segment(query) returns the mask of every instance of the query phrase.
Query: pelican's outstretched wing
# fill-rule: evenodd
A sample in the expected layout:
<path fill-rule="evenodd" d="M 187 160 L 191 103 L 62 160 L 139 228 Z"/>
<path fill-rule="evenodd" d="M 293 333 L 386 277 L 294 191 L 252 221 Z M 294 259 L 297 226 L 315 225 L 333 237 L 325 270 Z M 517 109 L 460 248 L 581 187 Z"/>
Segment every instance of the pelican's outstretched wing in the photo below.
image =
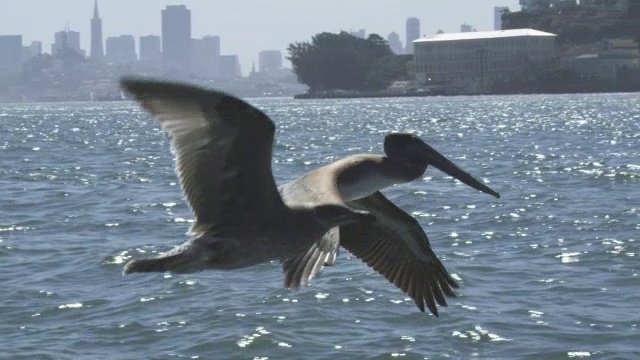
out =
<path fill-rule="evenodd" d="M 439 315 L 435 303 L 446 307 L 444 295 L 455 297 L 454 288 L 458 288 L 457 284 L 431 249 L 428 239 L 422 228 L 415 219 L 395 205 L 379 192 L 364 198 L 348 202 L 351 207 L 371 212 L 377 220 L 371 223 L 354 223 L 340 227 L 340 244 L 375 270 L 411 297 L 421 311 L 425 312 L 425 305 L 435 316 Z"/>
<path fill-rule="evenodd" d="M 243 224 L 241 231 L 245 233 L 252 231 L 245 226 L 259 220 L 263 214 L 282 204 L 271 170 L 271 158 L 275 127 L 272 121 L 262 112 L 241 100 L 220 92 L 183 84 L 127 78 L 121 80 L 122 87 L 132 94 L 141 105 L 158 119 L 162 128 L 166 129 L 171 139 L 171 148 L 176 160 L 176 169 L 182 189 L 196 217 L 196 222 L 190 231 L 196 234 L 210 229 L 222 234 L 236 231 Z"/>

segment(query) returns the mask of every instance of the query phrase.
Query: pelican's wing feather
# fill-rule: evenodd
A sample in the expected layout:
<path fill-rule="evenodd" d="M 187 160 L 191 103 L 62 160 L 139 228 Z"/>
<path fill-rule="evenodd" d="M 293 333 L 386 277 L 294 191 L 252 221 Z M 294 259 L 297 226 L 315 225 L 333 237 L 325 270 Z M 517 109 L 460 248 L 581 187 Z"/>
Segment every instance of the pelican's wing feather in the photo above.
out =
<path fill-rule="evenodd" d="M 213 229 L 222 234 L 239 229 L 245 233 L 252 230 L 245 227 L 255 222 L 263 214 L 282 204 L 271 170 L 271 158 L 275 127 L 267 115 L 242 100 L 220 92 L 183 84 L 124 77 L 121 81 L 121 86 L 134 96 L 141 106 L 155 116 L 171 138 L 171 148 L 176 160 L 176 169 L 181 187 L 196 218 L 196 222 L 190 232 L 197 233 Z"/>
<path fill-rule="evenodd" d="M 301 286 L 307 286 L 310 280 L 318 274 L 323 269 L 325 265 L 330 266 L 334 264 L 336 260 L 339 246 L 339 227 L 334 227 L 327 232 L 320 241 L 315 243 L 305 252 L 301 253 L 294 257 L 286 259 L 282 262 L 283 270 L 285 274 L 284 284 L 285 288 L 292 289 L 297 289 Z"/>
<path fill-rule="evenodd" d="M 431 249 L 428 238 L 419 224 L 415 219 L 392 203 L 380 191 L 364 198 L 348 202 L 348 205 L 354 208 L 368 211 L 377 217 L 374 223 L 356 223 L 340 226 L 340 244 L 411 297 L 421 311 L 425 312 L 425 305 L 434 315 L 438 315 L 436 303 L 442 306 L 447 306 L 444 296 L 455 297 L 454 288 L 458 288 L 457 284 Z"/>

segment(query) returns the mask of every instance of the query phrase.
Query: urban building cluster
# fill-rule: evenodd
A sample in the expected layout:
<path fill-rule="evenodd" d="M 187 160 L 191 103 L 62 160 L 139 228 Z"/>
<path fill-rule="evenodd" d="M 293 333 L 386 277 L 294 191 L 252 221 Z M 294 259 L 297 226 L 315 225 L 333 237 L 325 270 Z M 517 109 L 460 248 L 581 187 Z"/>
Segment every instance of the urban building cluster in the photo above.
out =
<path fill-rule="evenodd" d="M 80 33 L 67 28 L 54 34 L 50 62 L 43 60 L 43 43 L 36 41 L 24 46 L 21 35 L 0 35 L 0 77 L 23 71 L 25 83 L 12 87 L 8 97 L 19 98 L 30 90 L 39 94 L 37 100 L 48 100 L 73 94 L 73 99 L 121 97 L 116 78 L 128 73 L 185 79 L 205 83 L 215 80 L 215 85 L 229 91 L 247 95 L 287 95 L 285 88 L 297 92 L 304 89 L 290 69 L 283 67 L 283 54 L 278 50 L 264 50 L 258 54 L 257 69 L 255 63 L 248 77 L 243 79 L 238 55 L 221 53 L 221 40 L 219 36 L 191 37 L 191 11 L 184 5 L 167 6 L 161 13 L 161 35 L 122 35 L 104 38 L 97 0 L 95 0 L 91 21 L 91 40 L 89 52 L 81 48 Z M 406 19 L 404 40 L 396 31 L 387 35 L 388 46 L 397 55 L 413 55 L 414 80 L 390 84 L 389 89 L 395 91 L 436 88 L 453 90 L 457 93 L 488 93 L 498 83 L 509 82 L 535 70 L 559 64 L 581 78 L 616 81 L 623 70 L 640 71 L 640 51 L 636 38 L 613 38 L 582 46 L 558 43 L 556 34 L 527 28 L 505 29 L 505 20 L 511 12 L 507 6 L 494 6 L 493 31 L 477 31 L 471 24 L 461 23 L 459 33 L 446 33 L 440 29 L 433 35 L 421 35 L 420 19 L 413 17 Z M 591 18 L 577 16 L 566 24 L 607 21 L 630 10 L 633 0 L 520 0 L 521 12 L 528 16 L 547 13 L 582 13 L 574 10 L 588 9 Z M 354 37 L 366 38 L 365 28 L 350 32 Z M 76 92 L 69 92 L 72 83 L 78 88 Z M 241 88 L 252 92 L 235 91 Z"/>
<path fill-rule="evenodd" d="M 584 80 L 614 83 L 629 74 L 640 75 L 640 49 L 635 38 L 602 39 L 596 43 L 577 44 L 558 44 L 556 34 L 527 28 L 503 30 L 503 15 L 509 12 L 509 7 L 495 6 L 494 11 L 494 31 L 475 31 L 470 25 L 462 24 L 460 33 L 438 33 L 413 40 L 415 83 L 406 86 L 467 94 L 491 92 L 497 84 L 502 84 L 555 68 L 567 71 Z M 621 15 L 630 10 L 630 0 L 573 0 L 520 0 L 521 11 L 532 15 L 544 13 L 561 14 L 570 10 L 590 10 L 599 19 Z M 575 21 L 584 22 L 584 18 L 579 18 Z"/>
<path fill-rule="evenodd" d="M 90 21 L 91 29 L 91 39 L 89 52 L 81 48 L 80 33 L 67 28 L 54 34 L 50 52 L 53 63 L 48 69 L 34 69 L 41 77 L 52 78 L 63 73 L 72 73 L 82 79 L 80 89 L 74 96 L 80 98 L 108 98 L 121 96 L 117 83 L 117 78 L 126 73 L 187 79 L 198 81 L 215 80 L 223 84 L 241 81 L 242 73 L 238 55 L 221 53 L 221 37 L 212 35 L 192 39 L 191 26 L 191 11 L 184 5 L 170 5 L 161 11 L 161 35 L 151 34 L 137 37 L 127 34 L 103 38 L 103 26 L 99 11 L 98 1 L 94 0 L 93 16 Z M 30 69 L 45 54 L 41 41 L 35 41 L 25 47 L 21 35 L 0 35 L 0 78 L 4 78 Z M 284 81 L 295 82 L 295 78 L 291 70 L 283 67 L 283 56 L 280 50 L 263 50 L 258 55 L 258 68 L 254 65 L 250 75 L 256 81 Z M 46 99 L 54 99 L 65 96 L 55 89 L 39 97 Z M 35 75 L 33 81 L 44 82 Z M 73 59 L 82 60 L 75 64 Z"/>
<path fill-rule="evenodd" d="M 409 17 L 406 21 L 405 33 L 406 37 L 404 45 L 398 33 L 396 32 L 392 32 L 387 35 L 387 41 L 390 48 L 396 55 L 413 54 L 413 41 L 420 37 L 420 19 L 413 17 Z M 356 31 L 350 31 L 350 35 L 361 38 L 366 38 L 366 29 L 360 29 Z"/>
<path fill-rule="evenodd" d="M 635 39 L 607 39 L 585 46 L 559 46 L 556 34 L 527 28 L 508 30 L 503 30 L 503 16 L 511 11 L 508 6 L 493 6 L 493 31 L 477 31 L 472 25 L 465 23 L 461 24 L 459 33 L 446 33 L 440 29 L 433 35 L 421 35 L 419 19 L 413 17 L 406 20 L 406 37 L 404 45 L 396 31 L 388 34 L 387 39 L 389 46 L 395 54 L 413 54 L 415 79 L 411 81 L 398 81 L 389 85 L 389 92 L 413 92 L 418 89 L 467 94 L 491 92 L 496 84 L 508 82 L 547 67 L 558 65 L 584 79 L 616 82 L 621 70 L 640 70 L 640 49 Z M 532 15 L 548 12 L 560 13 L 566 10 L 582 8 L 591 10 L 597 14 L 596 22 L 610 15 L 619 15 L 628 11 L 631 0 L 546 0 L 520 0 L 521 11 Z M 364 28 L 350 33 L 355 36 L 365 38 Z"/>
<path fill-rule="evenodd" d="M 192 38 L 191 31 L 191 11 L 184 5 L 167 6 L 161 13 L 162 24 L 161 35 L 147 35 L 139 37 L 136 45 L 136 38 L 132 35 L 122 35 L 103 38 L 102 25 L 97 0 L 95 0 L 93 18 L 91 18 L 91 46 L 88 57 L 96 61 L 116 65 L 129 65 L 139 61 L 148 69 L 189 74 L 212 78 L 217 76 L 230 78 L 242 76 L 238 55 L 221 55 L 221 40 L 219 36 L 206 36 L 200 39 Z M 43 53 L 42 42 L 36 40 L 28 46 L 22 46 L 22 35 L 0 35 L 0 49 L 4 55 L 0 64 L 0 72 L 18 71 L 24 62 Z M 87 56 L 87 52 L 80 47 L 80 33 L 67 28 L 54 34 L 54 42 L 51 47 L 51 54 L 58 54 L 63 51 L 72 50 L 83 57 Z M 272 74 L 282 70 L 282 53 L 278 50 L 265 50 L 259 54 L 259 66 L 260 72 Z"/>

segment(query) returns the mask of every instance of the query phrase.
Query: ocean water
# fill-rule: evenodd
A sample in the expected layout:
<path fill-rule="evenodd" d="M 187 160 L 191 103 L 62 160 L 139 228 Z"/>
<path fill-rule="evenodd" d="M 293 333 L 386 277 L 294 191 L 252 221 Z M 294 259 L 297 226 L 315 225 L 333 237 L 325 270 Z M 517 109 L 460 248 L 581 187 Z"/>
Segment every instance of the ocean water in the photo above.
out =
<path fill-rule="evenodd" d="M 277 126 L 273 166 L 278 184 L 346 155 L 363 152 L 381 153 L 384 134 L 391 132 L 413 132 L 503 195 L 499 200 L 465 186 L 431 167 L 422 179 L 387 189 L 384 193 L 419 221 L 448 270 L 460 279 L 461 289 L 437 317 L 421 313 L 405 295 L 346 251 L 308 287 L 294 293 L 282 288 L 283 277 L 279 264 L 269 263 L 232 272 L 210 271 L 187 275 L 155 274 L 120 275 L 125 261 L 162 252 L 185 240 L 191 217 L 177 183 L 167 137 L 154 120 L 132 102 L 98 103 L 0 104 L 0 358 L 13 359 L 284 359 L 445 359 L 583 359 L 640 359 L 640 102 L 637 94 L 602 94 L 327 100 L 248 99 L 272 117 Z"/>

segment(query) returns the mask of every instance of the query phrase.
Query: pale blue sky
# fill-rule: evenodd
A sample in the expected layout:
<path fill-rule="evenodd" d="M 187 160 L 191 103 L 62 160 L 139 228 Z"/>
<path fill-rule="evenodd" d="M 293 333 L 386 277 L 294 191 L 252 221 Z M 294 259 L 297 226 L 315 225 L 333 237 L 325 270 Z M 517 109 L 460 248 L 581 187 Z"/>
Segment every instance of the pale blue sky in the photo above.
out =
<path fill-rule="evenodd" d="M 461 24 L 466 22 L 479 30 L 493 30 L 493 6 L 508 6 L 513 10 L 519 10 L 518 0 L 443 0 L 437 1 L 411 0 L 228 0 L 223 1 L 205 0 L 98 0 L 105 37 L 126 34 L 137 36 L 152 34 L 160 35 L 160 12 L 166 5 L 185 4 L 192 12 L 192 36 L 220 35 L 222 54 L 239 54 L 243 72 L 247 74 L 253 60 L 257 61 L 259 50 L 278 49 L 286 56 L 286 47 L 291 42 L 309 40 L 312 35 L 322 31 L 357 30 L 363 27 L 368 33 L 377 33 L 385 38 L 392 31 L 398 32 L 404 44 L 406 18 L 414 16 L 421 20 L 421 34 L 433 34 L 439 29 L 449 32 L 458 32 Z M 72 30 L 81 32 L 81 46 L 88 51 L 90 39 L 90 19 L 93 13 L 93 0 L 0 0 L 0 34 L 22 34 L 25 45 L 35 40 L 43 41 L 44 51 L 49 52 L 54 32 L 62 30 L 67 23 Z"/>

